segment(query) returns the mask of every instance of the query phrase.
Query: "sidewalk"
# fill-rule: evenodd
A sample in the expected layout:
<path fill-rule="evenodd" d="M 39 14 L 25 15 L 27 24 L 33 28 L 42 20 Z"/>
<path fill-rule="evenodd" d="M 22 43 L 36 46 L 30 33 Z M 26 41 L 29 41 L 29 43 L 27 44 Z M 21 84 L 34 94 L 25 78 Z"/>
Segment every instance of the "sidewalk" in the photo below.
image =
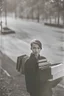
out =
<path fill-rule="evenodd" d="M 24 75 L 21 74 L 21 73 L 16 74 L 15 76 L 12 76 L 12 75 L 9 76 L 9 75 L 6 74 L 5 70 L 3 68 L 0 68 L 0 96 L 29 96 L 29 94 L 27 93 L 27 91 L 26 91 L 26 86 L 25 86 L 25 78 L 24 78 Z M 7 56 L 5 56 L 6 57 L 5 59 L 3 57 L 4 54 L 3 54 L 0 52 L 0 57 L 2 57 L 2 58 L 0 58 L 1 61 L 0 63 L 2 65 L 1 67 L 3 66 L 3 62 L 5 63 L 5 66 L 6 66 L 6 63 L 10 63 L 11 64 L 12 62 L 11 58 L 10 60 L 8 60 L 9 58 L 7 58 Z M 5 59 L 8 61 L 5 61 Z M 8 68 L 8 66 L 7 67 Z M 13 70 L 11 69 L 11 70 Z M 7 59 L 6 58 L 7 58 Z M 2 60 L 3 60 L 3 61 Z M 14 67 L 14 66 L 13 66 Z"/>
<path fill-rule="evenodd" d="M 2 74 L 0 72 L 0 93 L 1 95 L 0 96 L 29 96 L 29 94 L 27 94 L 25 86 L 24 77 L 25 76 L 20 75 L 16 77 L 12 78 L 14 77 L 8 77 L 3 71 Z"/>
<path fill-rule="evenodd" d="M 6 74 L 5 70 L 3 68 L 0 68 L 0 96 L 29 96 L 29 94 L 27 93 L 27 91 L 26 91 L 26 86 L 25 86 L 25 78 L 24 78 L 24 75 L 21 74 L 21 73 L 18 73 L 17 75 L 13 76 L 12 75 L 9 76 L 9 75 L 7 76 L 7 74 Z M 0 63 L 2 65 L 1 67 L 3 66 L 3 61 L 5 64 L 6 65 L 7 62 L 11 64 L 12 62 L 11 60 L 8 60 L 9 58 L 7 58 L 7 56 L 5 56 L 6 58 L 4 59 L 3 56 L 4 54 L 1 53 L 0 51 L 0 57 L 2 57 L 2 58 L 0 58 L 1 61 Z M 7 60 L 6 62 L 5 59 Z M 4 60 L 2 61 L 2 60 Z M 6 59 L 7 58 L 7 59 Z"/>

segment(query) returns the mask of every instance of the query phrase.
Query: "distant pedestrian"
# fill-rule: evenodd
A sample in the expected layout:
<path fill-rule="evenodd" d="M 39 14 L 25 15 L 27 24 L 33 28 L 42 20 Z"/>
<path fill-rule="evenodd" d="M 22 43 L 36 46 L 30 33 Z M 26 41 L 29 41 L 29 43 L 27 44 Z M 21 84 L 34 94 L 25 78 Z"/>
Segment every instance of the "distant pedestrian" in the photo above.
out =
<path fill-rule="evenodd" d="M 25 77 L 27 92 L 31 93 L 30 94 L 30 96 L 52 96 L 51 88 L 50 87 L 48 83 L 48 81 L 44 81 L 44 76 L 43 79 L 42 83 L 40 80 L 39 68 L 38 64 L 38 60 L 42 60 L 41 59 L 45 60 L 46 58 L 44 56 L 40 56 L 40 52 L 42 48 L 42 43 L 38 40 L 34 40 L 36 41 L 31 42 L 31 47 L 32 53 L 30 55 L 29 59 L 26 61 L 25 66 Z"/>

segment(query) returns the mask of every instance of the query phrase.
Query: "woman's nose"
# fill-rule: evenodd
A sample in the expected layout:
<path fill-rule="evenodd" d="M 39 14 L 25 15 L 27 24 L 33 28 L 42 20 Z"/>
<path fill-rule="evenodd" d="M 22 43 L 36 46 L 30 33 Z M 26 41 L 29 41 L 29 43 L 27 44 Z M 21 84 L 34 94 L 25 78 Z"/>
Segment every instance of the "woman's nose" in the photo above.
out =
<path fill-rule="evenodd" d="M 34 50 L 37 52 L 38 52 L 38 49 Z"/>

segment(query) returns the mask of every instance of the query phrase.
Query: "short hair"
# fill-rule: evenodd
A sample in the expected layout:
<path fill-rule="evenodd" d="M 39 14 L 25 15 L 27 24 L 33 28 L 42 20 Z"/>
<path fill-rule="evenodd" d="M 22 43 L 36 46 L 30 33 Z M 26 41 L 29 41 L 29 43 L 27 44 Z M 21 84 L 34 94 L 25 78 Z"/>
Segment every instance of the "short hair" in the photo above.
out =
<path fill-rule="evenodd" d="M 40 48 L 41 50 L 42 48 L 42 44 L 39 40 L 35 40 L 31 42 L 31 49 L 33 44 L 37 44 Z"/>

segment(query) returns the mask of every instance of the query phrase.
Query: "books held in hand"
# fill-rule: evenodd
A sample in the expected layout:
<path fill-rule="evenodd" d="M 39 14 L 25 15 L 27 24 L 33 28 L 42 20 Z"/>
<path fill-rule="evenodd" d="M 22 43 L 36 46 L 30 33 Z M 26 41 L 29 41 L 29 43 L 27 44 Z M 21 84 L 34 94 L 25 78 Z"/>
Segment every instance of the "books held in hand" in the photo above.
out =
<path fill-rule="evenodd" d="M 38 65 L 40 70 L 40 75 L 42 79 L 43 77 L 46 81 L 47 79 L 50 80 L 55 80 L 64 76 L 64 64 L 61 63 L 51 64 L 49 62 L 48 63 L 46 59 L 43 59 L 38 61 Z"/>
<path fill-rule="evenodd" d="M 51 64 L 47 61 L 46 57 L 45 59 L 38 60 L 38 65 L 40 70 L 41 69 L 42 70 L 48 68 Z"/>

